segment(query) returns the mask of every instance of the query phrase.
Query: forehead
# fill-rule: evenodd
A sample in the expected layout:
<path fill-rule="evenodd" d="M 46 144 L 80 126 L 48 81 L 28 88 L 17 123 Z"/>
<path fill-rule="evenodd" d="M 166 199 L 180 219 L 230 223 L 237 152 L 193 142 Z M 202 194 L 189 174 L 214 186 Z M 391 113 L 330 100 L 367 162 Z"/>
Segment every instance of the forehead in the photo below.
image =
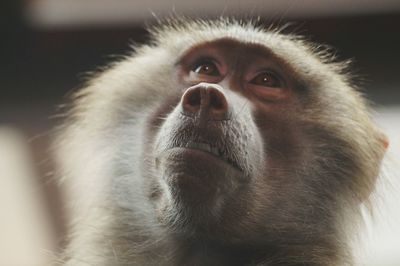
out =
<path fill-rule="evenodd" d="M 211 41 L 204 42 L 196 45 L 188 49 L 183 50 L 179 58 L 190 56 L 194 53 L 218 54 L 229 58 L 235 58 L 242 57 L 246 58 L 250 57 L 263 58 L 268 58 L 275 57 L 274 53 L 267 47 L 263 45 L 256 43 L 252 43 L 242 42 L 236 39 L 229 38 L 225 37 Z"/>
<path fill-rule="evenodd" d="M 212 43 L 229 48 L 242 47 L 251 45 L 258 50 L 262 50 L 267 51 L 266 47 L 270 47 L 274 49 L 282 45 L 277 43 L 281 42 L 279 35 L 272 33 L 273 32 L 262 31 L 251 26 L 229 25 L 216 25 L 215 27 L 207 26 L 201 26 L 194 24 L 197 26 L 187 26 L 187 28 L 169 31 L 169 30 L 160 32 L 156 37 L 159 43 L 163 45 L 167 44 L 171 50 L 175 50 L 176 54 L 181 54 L 186 51 L 188 47 L 194 47 L 206 44 Z"/>
<path fill-rule="evenodd" d="M 261 28 L 258 28 L 250 24 L 244 25 L 236 23 L 199 23 L 195 21 L 190 21 L 177 25 L 163 26 L 153 31 L 155 38 L 163 40 L 173 38 L 177 41 L 179 40 L 185 42 L 189 39 L 197 41 L 203 40 L 204 41 L 211 40 L 217 38 L 231 37 L 242 40 L 246 40 L 249 42 L 255 42 L 263 38 L 265 35 L 271 33 Z"/>
<path fill-rule="evenodd" d="M 164 47 L 161 49 L 166 49 L 174 56 L 180 58 L 192 48 L 210 44 L 217 44 L 216 48 L 218 47 L 224 51 L 235 49 L 253 48 L 246 51 L 253 50 L 253 52 L 267 56 L 272 56 L 283 61 L 290 57 L 290 65 L 294 68 L 304 69 L 309 62 L 305 62 L 304 59 L 316 61 L 302 43 L 294 41 L 292 37 L 280 34 L 273 31 L 267 31 L 261 28 L 257 28 L 250 24 L 246 25 L 234 24 L 206 24 L 190 23 L 182 27 L 172 28 L 166 28 L 155 33 L 155 39 L 158 47 Z"/>

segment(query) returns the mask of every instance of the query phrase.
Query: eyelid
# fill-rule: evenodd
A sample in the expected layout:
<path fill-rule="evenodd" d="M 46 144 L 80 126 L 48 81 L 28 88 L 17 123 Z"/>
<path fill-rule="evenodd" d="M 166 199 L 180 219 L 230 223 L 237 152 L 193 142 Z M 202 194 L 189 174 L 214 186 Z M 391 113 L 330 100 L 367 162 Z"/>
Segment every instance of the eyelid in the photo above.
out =
<path fill-rule="evenodd" d="M 269 68 L 263 68 L 265 69 L 261 69 L 255 72 L 255 74 L 253 74 L 251 79 L 252 79 L 261 74 L 266 73 L 271 74 L 277 77 L 280 77 L 280 75 L 273 70 Z"/>

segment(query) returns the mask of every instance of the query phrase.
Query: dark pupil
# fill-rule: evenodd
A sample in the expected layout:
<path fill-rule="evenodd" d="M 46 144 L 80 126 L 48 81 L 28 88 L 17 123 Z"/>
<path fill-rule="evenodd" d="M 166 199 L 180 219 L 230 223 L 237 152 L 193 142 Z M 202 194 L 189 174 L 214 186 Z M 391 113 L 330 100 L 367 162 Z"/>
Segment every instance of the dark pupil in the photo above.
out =
<path fill-rule="evenodd" d="M 261 82 L 267 84 L 269 84 L 274 83 L 274 79 L 269 75 L 267 74 L 263 74 L 265 75 L 261 76 Z"/>
<path fill-rule="evenodd" d="M 202 64 L 204 65 L 200 65 L 196 70 L 197 73 L 204 74 L 213 74 L 215 70 L 213 66 L 210 64 Z"/>
<path fill-rule="evenodd" d="M 205 65 L 202 67 L 202 71 L 208 73 L 210 71 L 211 67 L 209 65 Z"/>
<path fill-rule="evenodd" d="M 259 85 L 270 86 L 278 86 L 277 81 L 274 77 L 269 74 L 263 74 L 256 78 L 255 83 L 258 83 Z"/>

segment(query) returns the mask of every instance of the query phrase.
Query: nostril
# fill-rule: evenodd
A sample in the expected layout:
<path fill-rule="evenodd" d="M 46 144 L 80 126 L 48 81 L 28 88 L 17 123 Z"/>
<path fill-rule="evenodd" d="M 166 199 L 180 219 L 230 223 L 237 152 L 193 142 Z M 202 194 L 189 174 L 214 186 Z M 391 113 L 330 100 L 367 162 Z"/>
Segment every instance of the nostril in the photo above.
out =
<path fill-rule="evenodd" d="M 193 90 L 187 95 L 188 97 L 186 99 L 186 104 L 187 104 L 194 107 L 199 107 L 201 104 L 201 95 L 200 90 Z"/>
<path fill-rule="evenodd" d="M 194 113 L 199 112 L 202 101 L 202 94 L 201 90 L 205 89 L 193 87 L 195 88 L 189 88 L 184 94 L 182 98 L 182 106 L 185 112 Z"/>
<path fill-rule="evenodd" d="M 213 111 L 219 112 L 223 112 L 227 111 L 228 107 L 228 105 L 225 97 L 222 93 L 217 90 L 212 88 L 208 88 L 209 97 L 210 105 L 210 109 Z"/>

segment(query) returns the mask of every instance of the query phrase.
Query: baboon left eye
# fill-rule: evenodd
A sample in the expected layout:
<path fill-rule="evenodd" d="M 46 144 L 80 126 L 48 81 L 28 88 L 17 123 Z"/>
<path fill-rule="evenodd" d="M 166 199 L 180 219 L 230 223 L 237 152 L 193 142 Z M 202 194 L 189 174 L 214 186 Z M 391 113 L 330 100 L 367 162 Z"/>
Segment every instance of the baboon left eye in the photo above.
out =
<path fill-rule="evenodd" d="M 255 76 L 251 81 L 250 79 L 250 83 L 255 85 L 260 86 L 276 88 L 281 86 L 282 85 L 280 79 L 274 74 L 270 72 L 263 72 Z"/>
<path fill-rule="evenodd" d="M 220 76 L 220 74 L 219 70 L 217 66 L 213 61 L 209 60 L 205 60 L 198 63 L 192 68 L 192 72 L 203 75 L 212 76 Z"/>

